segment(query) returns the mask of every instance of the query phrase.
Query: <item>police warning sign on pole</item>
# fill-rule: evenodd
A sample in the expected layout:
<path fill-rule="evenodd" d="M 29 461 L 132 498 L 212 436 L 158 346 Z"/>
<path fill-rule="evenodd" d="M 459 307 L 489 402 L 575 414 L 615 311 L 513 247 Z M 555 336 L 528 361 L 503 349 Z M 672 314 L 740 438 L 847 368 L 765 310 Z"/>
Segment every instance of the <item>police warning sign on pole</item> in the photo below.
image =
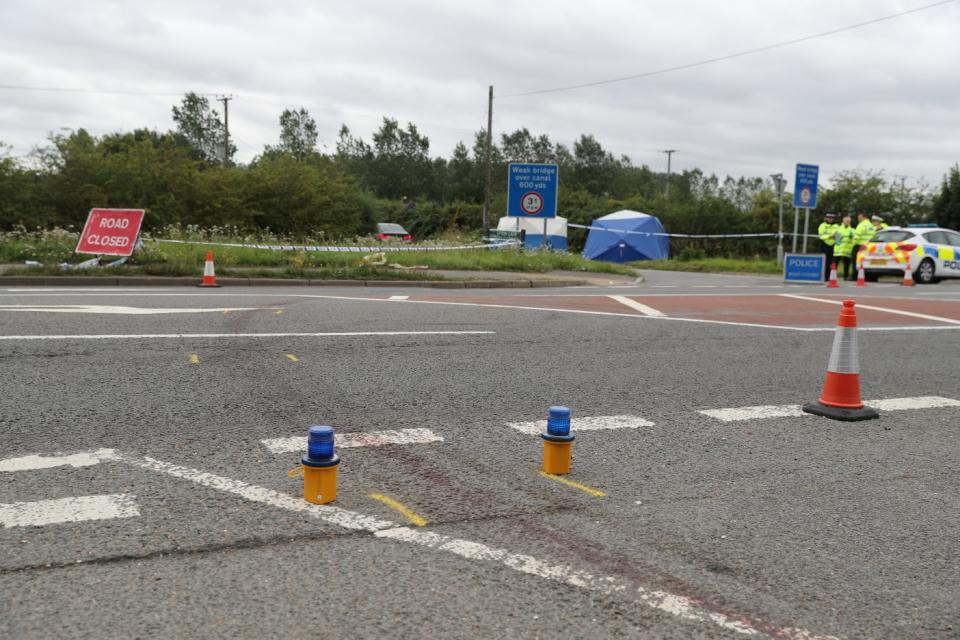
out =
<path fill-rule="evenodd" d="M 556 218 L 558 176 L 558 166 L 554 164 L 511 163 L 508 168 L 508 216 L 531 218 Z"/>
<path fill-rule="evenodd" d="M 130 256 L 135 246 L 144 215 L 144 210 L 124 209 L 92 209 L 89 214 L 76 249 L 76 253 L 103 255 Z"/>
<path fill-rule="evenodd" d="M 818 165 L 797 164 L 795 177 L 794 206 L 796 208 L 815 209 L 817 204 L 818 174 L 819 170 Z"/>

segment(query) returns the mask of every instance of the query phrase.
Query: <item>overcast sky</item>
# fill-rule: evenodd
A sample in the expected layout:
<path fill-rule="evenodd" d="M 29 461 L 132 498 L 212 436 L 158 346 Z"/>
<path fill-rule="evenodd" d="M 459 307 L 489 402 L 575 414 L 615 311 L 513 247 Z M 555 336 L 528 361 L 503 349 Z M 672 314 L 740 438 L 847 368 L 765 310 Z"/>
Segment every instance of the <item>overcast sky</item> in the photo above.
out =
<path fill-rule="evenodd" d="M 523 127 L 569 145 L 582 133 L 593 133 L 611 152 L 664 171 L 667 157 L 658 150 L 672 148 L 674 171 L 697 167 L 719 174 L 762 176 L 781 171 L 791 180 L 796 162 L 819 164 L 825 177 L 845 169 L 883 170 L 914 185 L 923 177 L 935 186 L 960 154 L 960 0 L 914 14 L 782 48 L 646 78 L 574 90 L 521 97 L 512 94 L 628 76 L 717 57 L 855 24 L 929 4 L 936 0 L 740 0 L 720 3 L 712 0 L 462 1 L 174 1 L 163 2 L 4 0 L 0 3 L 0 85 L 169 93 L 165 95 L 117 95 L 0 89 L 0 139 L 22 156 L 60 128 L 85 128 L 96 135 L 142 127 L 172 129 L 171 108 L 185 91 L 230 95 L 230 131 L 243 162 L 277 141 L 280 111 L 305 106 L 318 122 L 321 145 L 331 151 L 342 122 L 368 141 L 384 116 L 415 123 L 431 142 L 431 155 L 447 156 L 459 139 L 471 146 L 474 132 L 485 126 L 487 86 L 495 86 L 494 134 Z"/>

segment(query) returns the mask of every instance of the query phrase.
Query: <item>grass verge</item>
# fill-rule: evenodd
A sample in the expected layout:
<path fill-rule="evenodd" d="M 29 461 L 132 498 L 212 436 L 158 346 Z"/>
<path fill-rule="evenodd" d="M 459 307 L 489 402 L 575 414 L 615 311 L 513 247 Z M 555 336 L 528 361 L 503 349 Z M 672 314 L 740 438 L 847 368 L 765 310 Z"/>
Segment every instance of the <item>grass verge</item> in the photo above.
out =
<path fill-rule="evenodd" d="M 730 258 L 702 258 L 704 259 L 686 260 L 671 259 L 630 263 L 634 268 L 660 270 L 694 272 L 719 273 L 739 273 L 778 274 L 783 271 L 777 265 L 775 260 Z"/>

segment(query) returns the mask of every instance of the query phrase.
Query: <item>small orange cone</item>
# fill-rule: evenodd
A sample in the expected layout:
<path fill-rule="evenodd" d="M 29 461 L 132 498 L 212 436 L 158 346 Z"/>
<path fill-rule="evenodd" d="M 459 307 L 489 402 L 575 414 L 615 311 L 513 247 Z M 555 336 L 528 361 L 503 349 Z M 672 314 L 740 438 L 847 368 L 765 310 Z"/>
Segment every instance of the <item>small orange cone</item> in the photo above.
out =
<path fill-rule="evenodd" d="M 867 285 L 865 277 L 865 271 L 863 265 L 861 264 L 858 269 L 858 273 L 857 277 L 856 286 L 862 287 L 866 287 Z"/>
<path fill-rule="evenodd" d="M 865 407 L 861 399 L 857 331 L 857 323 L 854 300 L 844 300 L 837 326 L 822 395 L 818 401 L 806 404 L 802 408 L 804 412 L 842 421 L 857 421 L 878 418 L 879 414 L 875 409 Z"/>
<path fill-rule="evenodd" d="M 837 279 L 836 262 L 831 263 L 831 267 L 828 284 L 827 285 L 828 288 L 838 288 L 839 286 Z"/>
<path fill-rule="evenodd" d="M 222 286 L 216 283 L 213 258 L 213 252 L 208 250 L 205 260 L 204 270 L 202 280 L 197 286 L 200 287 L 219 287 Z"/>
<path fill-rule="evenodd" d="M 902 282 L 902 286 L 914 286 L 915 283 L 912 277 L 912 273 L 908 264 L 904 270 L 904 277 Z"/>

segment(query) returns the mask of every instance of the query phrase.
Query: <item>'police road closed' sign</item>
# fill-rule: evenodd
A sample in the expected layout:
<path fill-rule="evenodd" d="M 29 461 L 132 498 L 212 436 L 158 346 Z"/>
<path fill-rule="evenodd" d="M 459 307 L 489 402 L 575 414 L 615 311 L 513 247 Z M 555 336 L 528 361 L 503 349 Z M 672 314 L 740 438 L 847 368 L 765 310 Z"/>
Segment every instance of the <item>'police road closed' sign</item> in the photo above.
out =
<path fill-rule="evenodd" d="M 823 283 L 826 265 L 824 254 L 786 254 L 784 262 L 784 281 L 789 282 Z"/>
<path fill-rule="evenodd" d="M 89 214 L 76 249 L 76 253 L 85 254 L 128 256 L 132 254 L 142 222 L 145 210 L 117 209 L 92 209 Z"/>

